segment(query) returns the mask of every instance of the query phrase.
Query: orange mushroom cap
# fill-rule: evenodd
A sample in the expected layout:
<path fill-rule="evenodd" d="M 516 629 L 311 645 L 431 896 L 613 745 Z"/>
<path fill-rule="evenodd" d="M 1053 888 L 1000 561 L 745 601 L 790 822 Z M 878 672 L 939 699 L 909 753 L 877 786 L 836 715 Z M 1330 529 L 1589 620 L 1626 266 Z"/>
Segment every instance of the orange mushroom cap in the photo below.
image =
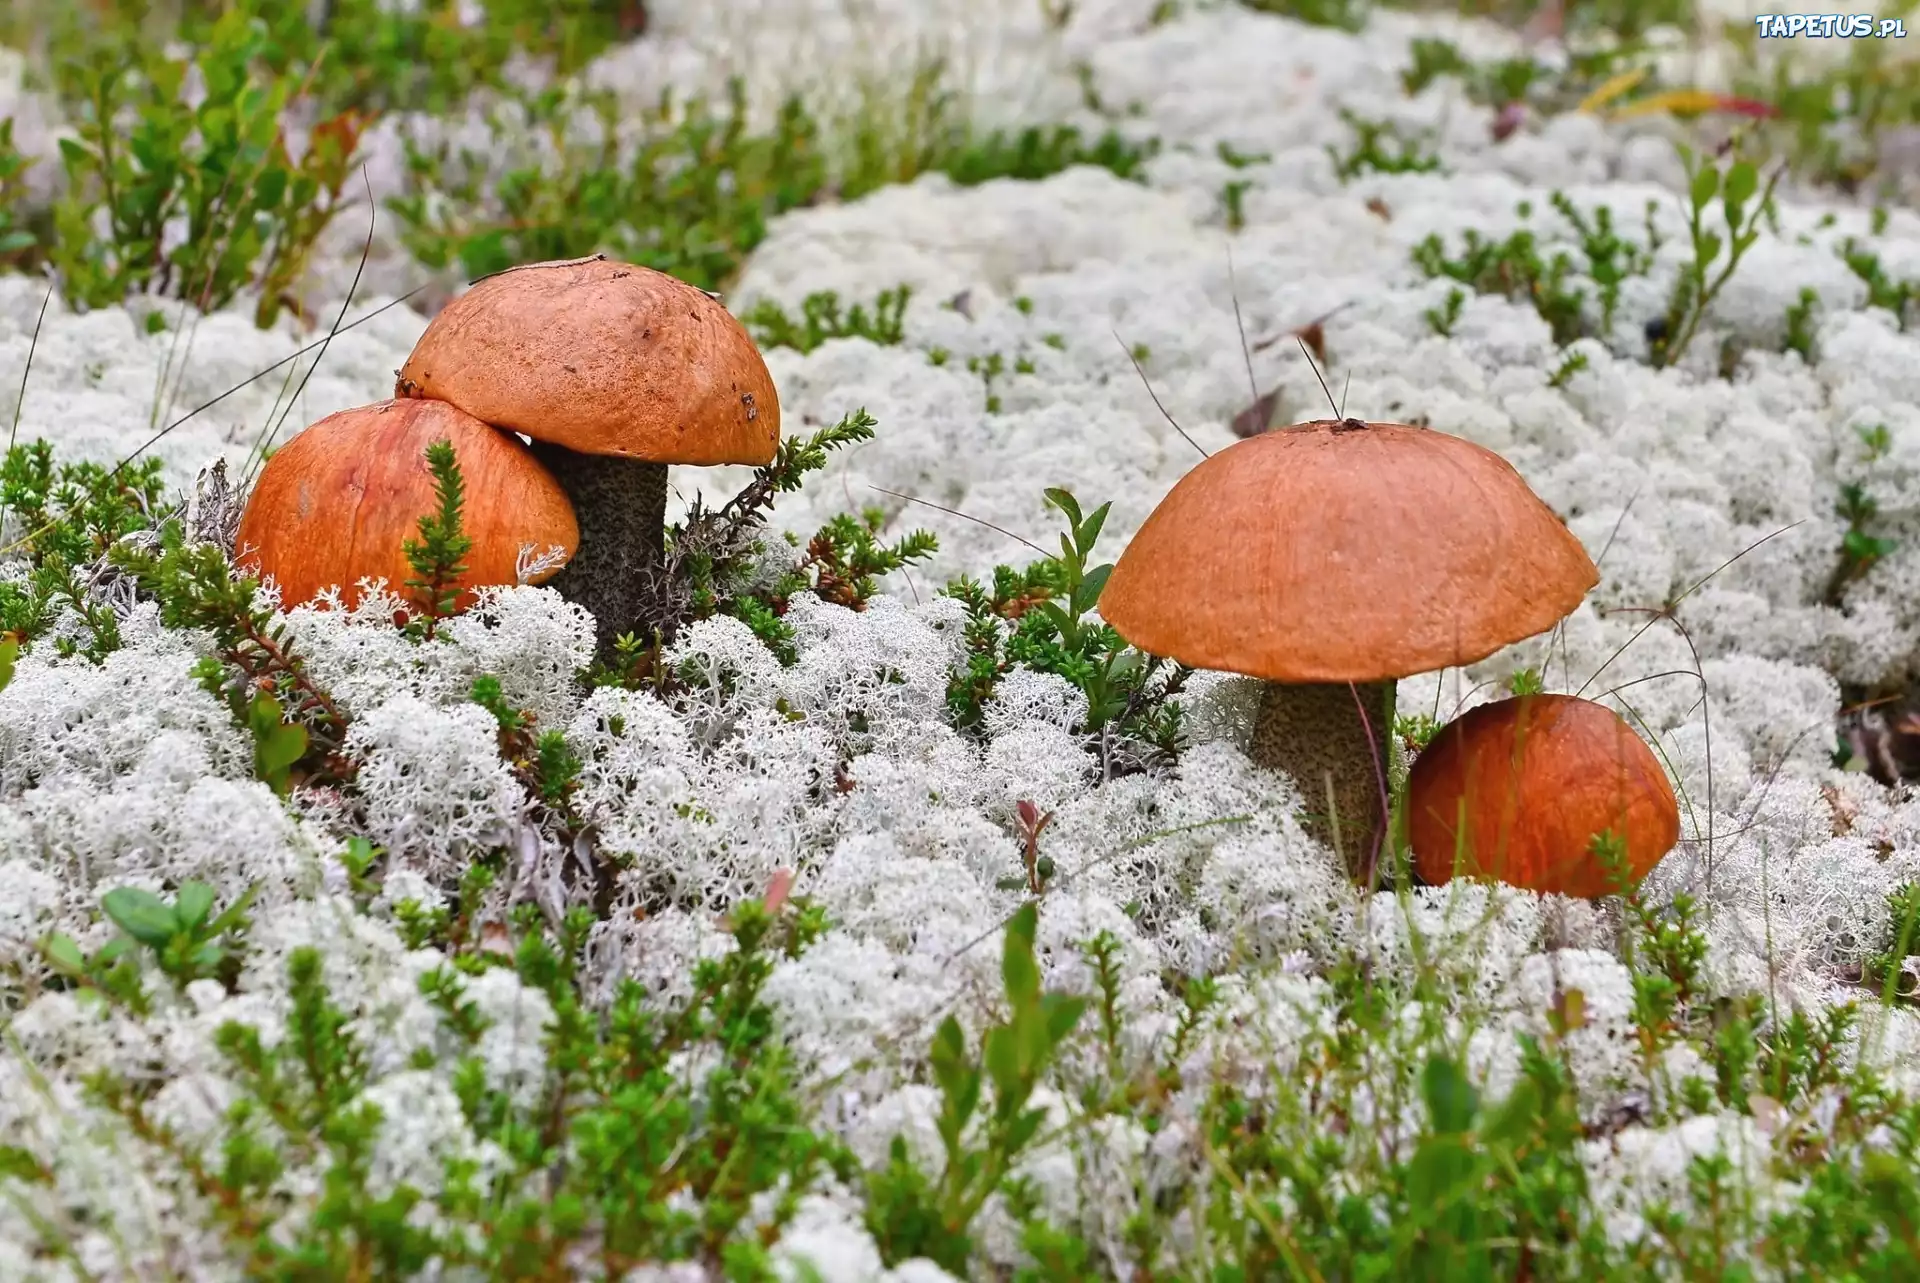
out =
<path fill-rule="evenodd" d="M 596 257 L 525 265 L 481 279 L 434 317 L 399 373 L 396 395 L 446 400 L 480 419 L 580 453 L 622 457 L 664 464 L 768 464 L 779 443 L 780 410 L 771 375 L 747 331 L 716 298 L 671 276 L 643 267 Z"/>
<path fill-rule="evenodd" d="M 1305 423 L 1247 439 L 1220 450 L 1184 476 L 1145 522 L 1116 564 L 1098 602 L 1101 615 L 1136 648 L 1195 666 L 1288 683 L 1380 681 L 1470 663 L 1546 629 L 1572 611 L 1599 577 L 1585 549 L 1501 456 L 1462 438 L 1415 427 L 1348 420 Z"/>
<path fill-rule="evenodd" d="M 465 482 L 464 527 L 472 542 L 456 608 L 470 606 L 474 587 L 517 583 L 518 557 L 530 545 L 536 557 L 557 546 L 570 558 L 578 547 L 579 533 L 572 507 L 559 483 L 522 442 L 441 401 L 408 400 L 384 402 L 334 413 L 302 431 L 269 457 L 248 499 L 236 537 L 239 558 L 275 580 L 287 607 L 307 601 L 327 586 L 338 586 L 349 605 L 360 601 L 359 579 L 384 578 L 390 591 L 405 595 L 405 580 L 415 577 L 404 551 L 406 541 L 419 539 L 418 521 L 439 506 L 425 452 L 434 441 L 449 440 Z M 529 577 L 532 583 L 551 578 L 564 565 L 565 557 Z"/>
<path fill-rule="evenodd" d="M 1441 729 L 1410 770 L 1406 812 L 1415 870 L 1427 884 L 1442 885 L 1456 873 L 1491 877 L 1526 889 L 1590 898 L 1620 892 L 1639 882 L 1679 840 L 1679 816 L 1674 792 L 1657 758 L 1631 727 L 1604 705 L 1569 696 L 1539 693 L 1475 707 Z M 1626 869 L 1610 869 L 1589 850 L 1592 838 L 1612 829 L 1625 843 Z"/>

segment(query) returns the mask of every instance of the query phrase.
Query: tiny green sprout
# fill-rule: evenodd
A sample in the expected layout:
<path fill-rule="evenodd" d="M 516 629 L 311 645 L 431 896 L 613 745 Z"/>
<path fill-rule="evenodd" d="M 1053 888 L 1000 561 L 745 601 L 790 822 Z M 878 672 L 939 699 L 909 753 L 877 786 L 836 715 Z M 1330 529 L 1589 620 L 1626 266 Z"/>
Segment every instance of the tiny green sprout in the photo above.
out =
<path fill-rule="evenodd" d="M 1811 365 L 1814 358 L 1813 348 L 1816 325 L 1815 313 L 1819 303 L 1818 291 L 1810 287 L 1803 287 L 1799 292 L 1797 301 L 1786 309 L 1783 350 L 1796 352 Z"/>
<path fill-rule="evenodd" d="M 1237 179 L 1228 181 L 1222 185 L 1221 198 L 1225 223 L 1228 230 L 1234 232 L 1243 231 L 1246 221 L 1245 217 L 1244 198 L 1253 185 L 1251 180 Z"/>
<path fill-rule="evenodd" d="M 1589 358 L 1585 352 L 1574 351 L 1568 353 L 1548 379 L 1548 386 L 1557 389 L 1563 389 L 1576 374 L 1588 368 Z"/>
<path fill-rule="evenodd" d="M 1329 143 L 1326 149 L 1338 179 L 1344 184 L 1366 172 L 1391 174 L 1437 172 L 1442 168 L 1438 155 L 1429 150 L 1429 139 L 1402 137 L 1390 122 L 1364 119 L 1348 109 L 1340 108 L 1340 118 L 1354 131 L 1354 138 L 1347 151 L 1343 152 Z"/>
<path fill-rule="evenodd" d="M 1056 332 L 1050 332 L 1041 336 L 1041 343 L 1056 350 L 1065 350 L 1066 344 L 1064 336 Z"/>
<path fill-rule="evenodd" d="M 1026 296 L 1017 296 L 1013 301 L 1013 305 L 1017 311 L 1023 315 L 1028 316 L 1032 314 L 1034 306 L 1032 299 Z"/>
<path fill-rule="evenodd" d="M 1236 170 L 1271 161 L 1272 157 L 1270 153 L 1241 152 L 1226 141 L 1220 141 L 1216 147 L 1216 154 L 1223 163 Z"/>
<path fill-rule="evenodd" d="M 1855 425 L 1855 431 L 1865 451 L 1865 460 L 1870 464 L 1883 460 L 1891 450 L 1892 442 L 1890 429 L 1884 422 L 1871 425 Z"/>
<path fill-rule="evenodd" d="M 1137 343 L 1130 348 L 1130 355 L 1133 361 L 1143 365 L 1149 361 L 1152 355 L 1150 347 L 1144 343 Z"/>
<path fill-rule="evenodd" d="M 944 367 L 951 358 L 950 350 L 937 346 L 927 350 L 927 356 L 929 364 L 936 367 Z"/>
<path fill-rule="evenodd" d="M 1007 1016 L 985 1027 L 977 1051 L 970 1049 L 960 1021 L 949 1014 L 935 1033 L 927 1060 L 942 1101 L 934 1125 L 945 1157 L 938 1176 L 929 1178 L 909 1156 L 904 1137 L 895 1137 L 886 1166 L 868 1176 L 867 1225 L 888 1264 L 924 1256 L 952 1273 L 964 1274 L 972 1257 L 974 1224 L 991 1195 L 1003 1189 L 1021 1154 L 1039 1137 L 1047 1111 L 1029 1103 L 1089 1004 L 1086 998 L 1044 992 L 1035 946 L 1038 915 L 1034 900 L 1022 904 L 1006 927 L 1002 969 Z"/>
<path fill-rule="evenodd" d="M 1035 373 L 1036 367 L 1032 359 L 1023 355 L 1016 358 L 1013 366 L 1015 374 L 1028 375 Z"/>
<path fill-rule="evenodd" d="M 1455 286 L 1450 288 L 1442 304 L 1436 307 L 1425 309 L 1423 316 L 1434 333 L 1442 337 L 1450 337 L 1461 316 L 1467 296 L 1463 290 Z"/>
<path fill-rule="evenodd" d="M 1535 668 L 1524 668 L 1510 675 L 1504 683 L 1510 694 L 1516 697 L 1540 694 L 1544 689 L 1542 674 Z"/>

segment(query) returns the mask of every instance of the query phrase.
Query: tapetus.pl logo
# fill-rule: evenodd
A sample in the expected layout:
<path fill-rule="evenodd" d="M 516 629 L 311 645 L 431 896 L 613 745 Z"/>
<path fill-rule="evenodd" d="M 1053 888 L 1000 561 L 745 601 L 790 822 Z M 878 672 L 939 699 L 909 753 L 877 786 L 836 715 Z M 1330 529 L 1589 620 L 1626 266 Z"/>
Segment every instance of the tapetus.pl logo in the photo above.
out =
<path fill-rule="evenodd" d="M 1759 14 L 1754 18 L 1759 38 L 1848 39 L 1880 39 L 1905 38 L 1904 17 L 1882 18 L 1867 14 L 1823 14 Z"/>

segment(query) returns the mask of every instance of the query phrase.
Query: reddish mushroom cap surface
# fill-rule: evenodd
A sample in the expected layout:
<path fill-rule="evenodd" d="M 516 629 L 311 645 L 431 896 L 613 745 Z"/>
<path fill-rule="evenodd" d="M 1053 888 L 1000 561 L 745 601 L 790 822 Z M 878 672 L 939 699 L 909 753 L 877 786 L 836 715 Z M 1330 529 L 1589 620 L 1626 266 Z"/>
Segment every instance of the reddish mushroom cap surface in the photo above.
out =
<path fill-rule="evenodd" d="M 444 400 L 489 423 L 585 454 L 623 457 L 663 464 L 768 464 L 779 443 L 780 409 L 772 378 L 750 335 L 716 298 L 665 273 L 603 258 L 524 265 L 481 279 L 434 317 L 401 370 L 395 394 Z"/>
<path fill-rule="evenodd" d="M 1539 694 L 1477 706 L 1442 728 L 1414 763 L 1409 776 L 1406 812 L 1415 870 L 1428 885 L 1442 885 L 1455 874 L 1490 877 L 1526 889 L 1589 898 L 1618 893 L 1640 881 L 1679 840 L 1679 816 L 1674 792 L 1656 756 L 1623 720 L 1603 705 L 1570 696 Z M 1590 851 L 1591 839 L 1611 829 L 1625 840 L 1625 870 L 1610 869 Z"/>
<path fill-rule="evenodd" d="M 1502 457 L 1462 438 L 1413 426 L 1322 421 L 1272 431 L 1225 447 L 1187 473 L 1154 511 L 1120 557 L 1099 599 L 1100 615 L 1137 648 L 1199 667 L 1294 684 L 1386 680 L 1473 662 L 1548 628 L 1573 610 L 1599 577 L 1583 546 Z"/>
<path fill-rule="evenodd" d="M 425 451 L 435 440 L 449 440 L 465 482 L 463 525 L 474 544 L 466 557 L 457 609 L 470 606 L 474 587 L 516 584 L 517 561 L 524 547 L 538 555 L 557 545 L 569 559 L 578 547 L 579 533 L 573 510 L 559 483 L 522 442 L 439 400 L 384 401 L 327 416 L 296 435 L 269 458 L 249 496 L 237 533 L 237 559 L 278 583 L 286 607 L 305 602 L 327 586 L 337 586 L 348 605 L 360 601 L 359 579 L 385 578 L 388 590 L 406 596 L 405 580 L 415 577 L 404 551 L 406 540 L 419 540 L 418 521 L 439 507 Z M 530 578 L 538 583 L 557 574 L 565 558 Z"/>

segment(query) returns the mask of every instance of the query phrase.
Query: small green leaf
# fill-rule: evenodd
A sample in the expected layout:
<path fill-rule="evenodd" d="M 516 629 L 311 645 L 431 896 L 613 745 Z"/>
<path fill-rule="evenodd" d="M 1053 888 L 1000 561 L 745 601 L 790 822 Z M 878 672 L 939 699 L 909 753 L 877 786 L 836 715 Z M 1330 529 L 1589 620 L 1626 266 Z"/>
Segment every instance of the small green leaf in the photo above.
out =
<path fill-rule="evenodd" d="M 1443 1205 L 1469 1195 L 1480 1178 L 1482 1165 L 1477 1156 L 1458 1136 L 1444 1135 L 1428 1138 L 1419 1145 L 1407 1169 L 1406 1192 L 1410 1205 L 1424 1209 L 1437 1210 Z"/>
<path fill-rule="evenodd" d="M 281 705 L 269 692 L 259 691 L 249 707 L 249 725 L 255 737 L 255 775 L 281 795 L 288 793 L 291 768 L 304 756 L 308 745 L 308 735 L 305 727 L 284 722 Z"/>
<path fill-rule="evenodd" d="M 1045 499 L 1064 514 L 1073 527 L 1078 528 L 1082 522 L 1082 514 L 1077 501 L 1069 490 L 1057 488 L 1047 488 L 1044 492 Z"/>
<path fill-rule="evenodd" d="M 1720 172 L 1711 166 L 1704 166 L 1693 175 L 1690 192 L 1693 208 L 1698 212 L 1704 212 L 1719 190 L 1720 182 Z"/>
<path fill-rule="evenodd" d="M 0 690 L 4 690 L 12 680 L 19 651 L 19 643 L 16 638 L 8 637 L 0 641 Z"/>
<path fill-rule="evenodd" d="M 1111 502 L 1102 505 L 1086 518 L 1083 522 L 1077 523 L 1075 539 L 1079 551 L 1084 555 L 1090 551 L 1097 540 L 1111 507 Z"/>
<path fill-rule="evenodd" d="M 1731 167 L 1726 177 L 1724 199 L 1730 211 L 1730 222 L 1735 221 L 1731 216 L 1731 211 L 1745 205 L 1758 190 L 1758 171 L 1751 162 L 1739 161 Z"/>
<path fill-rule="evenodd" d="M 989 1030 L 984 1040 L 983 1061 L 994 1083 L 996 1112 L 1004 1112 L 1019 1105 L 1024 1098 L 1021 1050 L 1011 1027 L 1002 1025 Z"/>
<path fill-rule="evenodd" d="M 55 970 L 72 977 L 84 977 L 86 970 L 85 957 L 75 941 L 62 933 L 53 933 L 42 942 L 41 949 L 44 957 Z"/>
<path fill-rule="evenodd" d="M 189 881 L 181 886 L 176 898 L 175 915 L 183 927 L 190 930 L 200 927 L 204 922 L 214 903 L 214 892 L 212 887 L 200 881 Z"/>
<path fill-rule="evenodd" d="M 1007 927 L 1003 952 L 1003 979 L 1009 1003 L 1017 1012 L 1036 1003 L 1040 993 L 1040 972 L 1034 956 L 1034 939 L 1037 928 L 1037 909 L 1031 901 L 1020 906 Z"/>
<path fill-rule="evenodd" d="M 1478 1094 L 1459 1066 L 1449 1058 L 1436 1056 L 1428 1060 L 1422 1075 L 1422 1089 L 1434 1130 L 1443 1134 L 1462 1134 L 1471 1127 L 1478 1108 Z"/>
<path fill-rule="evenodd" d="M 108 892 L 102 899 L 102 907 L 107 916 L 127 935 L 154 949 L 163 948 L 179 930 L 180 924 L 173 908 L 151 892 L 139 888 L 121 887 Z"/>
<path fill-rule="evenodd" d="M 1043 1000 L 1042 1009 L 1048 1041 L 1048 1055 L 1062 1042 L 1078 1023 L 1088 1006 L 1087 1000 L 1083 997 L 1055 994 L 1049 994 Z"/>
<path fill-rule="evenodd" d="M 1100 596 L 1115 566 L 1109 563 L 1096 567 L 1087 573 L 1073 594 L 1073 603 L 1076 613 L 1083 614 L 1097 605 Z"/>

